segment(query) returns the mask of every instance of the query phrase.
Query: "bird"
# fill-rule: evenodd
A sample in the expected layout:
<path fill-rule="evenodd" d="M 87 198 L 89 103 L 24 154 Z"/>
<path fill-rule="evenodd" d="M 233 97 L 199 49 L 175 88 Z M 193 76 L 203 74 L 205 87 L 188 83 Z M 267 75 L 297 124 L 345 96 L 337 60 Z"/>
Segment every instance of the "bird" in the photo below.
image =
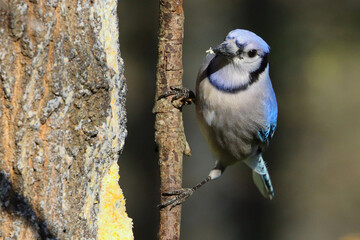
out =
<path fill-rule="evenodd" d="M 223 42 L 209 50 L 200 68 L 196 83 L 196 91 L 194 99 L 197 119 L 202 133 L 216 158 L 215 166 L 204 180 L 192 188 L 185 188 L 162 194 L 168 196 L 176 196 L 160 204 L 161 208 L 168 206 L 174 207 L 182 203 L 198 189 L 208 182 L 219 178 L 227 167 L 237 162 L 243 162 L 251 169 L 254 183 L 264 197 L 273 200 L 274 192 L 267 166 L 262 156 L 274 134 L 277 126 L 278 108 L 276 98 L 269 74 L 269 67 L 268 56 L 270 52 L 270 47 L 262 38 L 250 31 L 243 29 L 236 29 L 229 32 Z M 178 92 L 175 97 L 179 99 L 179 92 L 188 93 L 192 91 L 183 91 L 179 88 L 172 88 L 172 93 Z"/>

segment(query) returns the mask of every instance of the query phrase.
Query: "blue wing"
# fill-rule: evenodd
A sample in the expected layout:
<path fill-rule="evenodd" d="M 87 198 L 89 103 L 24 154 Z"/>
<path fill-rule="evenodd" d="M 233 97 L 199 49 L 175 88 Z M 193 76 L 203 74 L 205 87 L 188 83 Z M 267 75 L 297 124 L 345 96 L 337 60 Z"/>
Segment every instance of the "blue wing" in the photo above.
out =
<path fill-rule="evenodd" d="M 263 110 L 264 111 L 266 124 L 264 128 L 260 129 L 257 133 L 257 136 L 260 141 L 264 143 L 268 144 L 271 139 L 273 136 L 276 129 L 277 124 L 277 120 L 278 110 L 275 94 L 274 94 L 273 90 L 272 90 L 269 97 L 264 101 Z"/>
<path fill-rule="evenodd" d="M 257 132 L 257 136 L 260 141 L 264 143 L 268 144 L 271 139 L 273 136 L 276 129 L 276 124 L 268 124 L 265 129 L 262 129 Z"/>

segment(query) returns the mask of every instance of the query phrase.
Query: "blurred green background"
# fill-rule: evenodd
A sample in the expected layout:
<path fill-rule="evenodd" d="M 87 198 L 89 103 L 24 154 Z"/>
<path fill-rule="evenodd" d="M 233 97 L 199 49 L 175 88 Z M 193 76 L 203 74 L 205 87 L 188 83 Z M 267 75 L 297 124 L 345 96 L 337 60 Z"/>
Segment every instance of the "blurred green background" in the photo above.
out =
<path fill-rule="evenodd" d="M 239 163 L 227 169 L 222 177 L 201 189 L 183 205 L 181 240 L 234 240 L 238 239 L 253 240 L 305 240 L 360 239 L 356 237 L 342 238 L 348 234 L 360 234 L 360 4 L 360 0 L 330 1 L 313 1 L 277 0 L 273 1 L 197 0 L 184 0 L 185 32 L 183 60 L 184 68 L 184 86 L 194 90 L 197 72 L 205 55 L 206 50 L 222 41 L 229 31 L 238 28 L 251 30 L 263 38 L 271 46 L 270 63 L 270 73 L 279 105 L 278 129 L 264 157 L 268 163 L 276 195 L 274 201 L 264 200 L 252 182 L 251 172 L 244 164 Z M 124 152 L 120 160 L 120 183 L 126 196 L 128 215 L 134 219 L 135 239 L 156 239 L 159 218 L 156 206 L 159 202 L 159 173 L 154 140 L 154 117 L 152 111 L 154 97 L 157 54 L 158 1 L 119 0 L 119 16 L 121 52 L 126 64 L 125 73 L 128 85 L 127 107 L 129 132 Z M 185 130 L 193 155 L 184 159 L 184 187 L 191 187 L 207 176 L 215 161 L 197 126 L 194 109 L 193 105 L 184 108 Z"/>

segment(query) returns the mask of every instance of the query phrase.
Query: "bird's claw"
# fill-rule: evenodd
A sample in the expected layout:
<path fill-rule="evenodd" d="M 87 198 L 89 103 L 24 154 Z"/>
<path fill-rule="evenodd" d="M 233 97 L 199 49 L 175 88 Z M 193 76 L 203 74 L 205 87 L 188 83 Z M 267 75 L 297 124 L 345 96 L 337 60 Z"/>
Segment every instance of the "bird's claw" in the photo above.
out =
<path fill-rule="evenodd" d="M 170 89 L 170 90 L 159 96 L 157 100 L 171 96 L 173 96 L 171 100 L 172 104 L 176 107 L 179 108 L 185 105 L 188 105 L 192 103 L 190 102 L 193 102 L 195 98 L 195 96 L 194 92 L 186 88 L 180 87 L 175 87 L 171 86 Z"/>
<path fill-rule="evenodd" d="M 162 196 L 175 196 L 175 197 L 168 200 L 157 206 L 161 209 L 169 206 L 170 206 L 170 210 L 176 206 L 182 204 L 186 199 L 192 195 L 195 191 L 193 188 L 184 188 L 182 189 L 181 189 L 169 192 L 163 193 Z"/>

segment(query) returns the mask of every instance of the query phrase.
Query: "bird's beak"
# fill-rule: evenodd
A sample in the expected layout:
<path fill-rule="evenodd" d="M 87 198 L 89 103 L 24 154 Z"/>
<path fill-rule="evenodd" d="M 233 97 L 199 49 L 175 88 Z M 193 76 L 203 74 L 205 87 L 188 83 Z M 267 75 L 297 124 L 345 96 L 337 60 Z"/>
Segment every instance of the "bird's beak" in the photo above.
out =
<path fill-rule="evenodd" d="M 212 48 L 215 54 L 218 55 L 224 55 L 224 56 L 228 55 L 228 52 L 226 46 L 227 45 L 224 41 L 224 43 L 222 43 L 219 45 Z"/>
<path fill-rule="evenodd" d="M 212 48 L 215 54 L 218 55 L 223 56 L 227 58 L 231 59 L 238 55 L 239 54 L 239 50 L 238 48 L 234 43 L 226 41 L 225 41 L 219 45 Z M 241 52 L 242 50 L 242 49 L 240 50 Z"/>

